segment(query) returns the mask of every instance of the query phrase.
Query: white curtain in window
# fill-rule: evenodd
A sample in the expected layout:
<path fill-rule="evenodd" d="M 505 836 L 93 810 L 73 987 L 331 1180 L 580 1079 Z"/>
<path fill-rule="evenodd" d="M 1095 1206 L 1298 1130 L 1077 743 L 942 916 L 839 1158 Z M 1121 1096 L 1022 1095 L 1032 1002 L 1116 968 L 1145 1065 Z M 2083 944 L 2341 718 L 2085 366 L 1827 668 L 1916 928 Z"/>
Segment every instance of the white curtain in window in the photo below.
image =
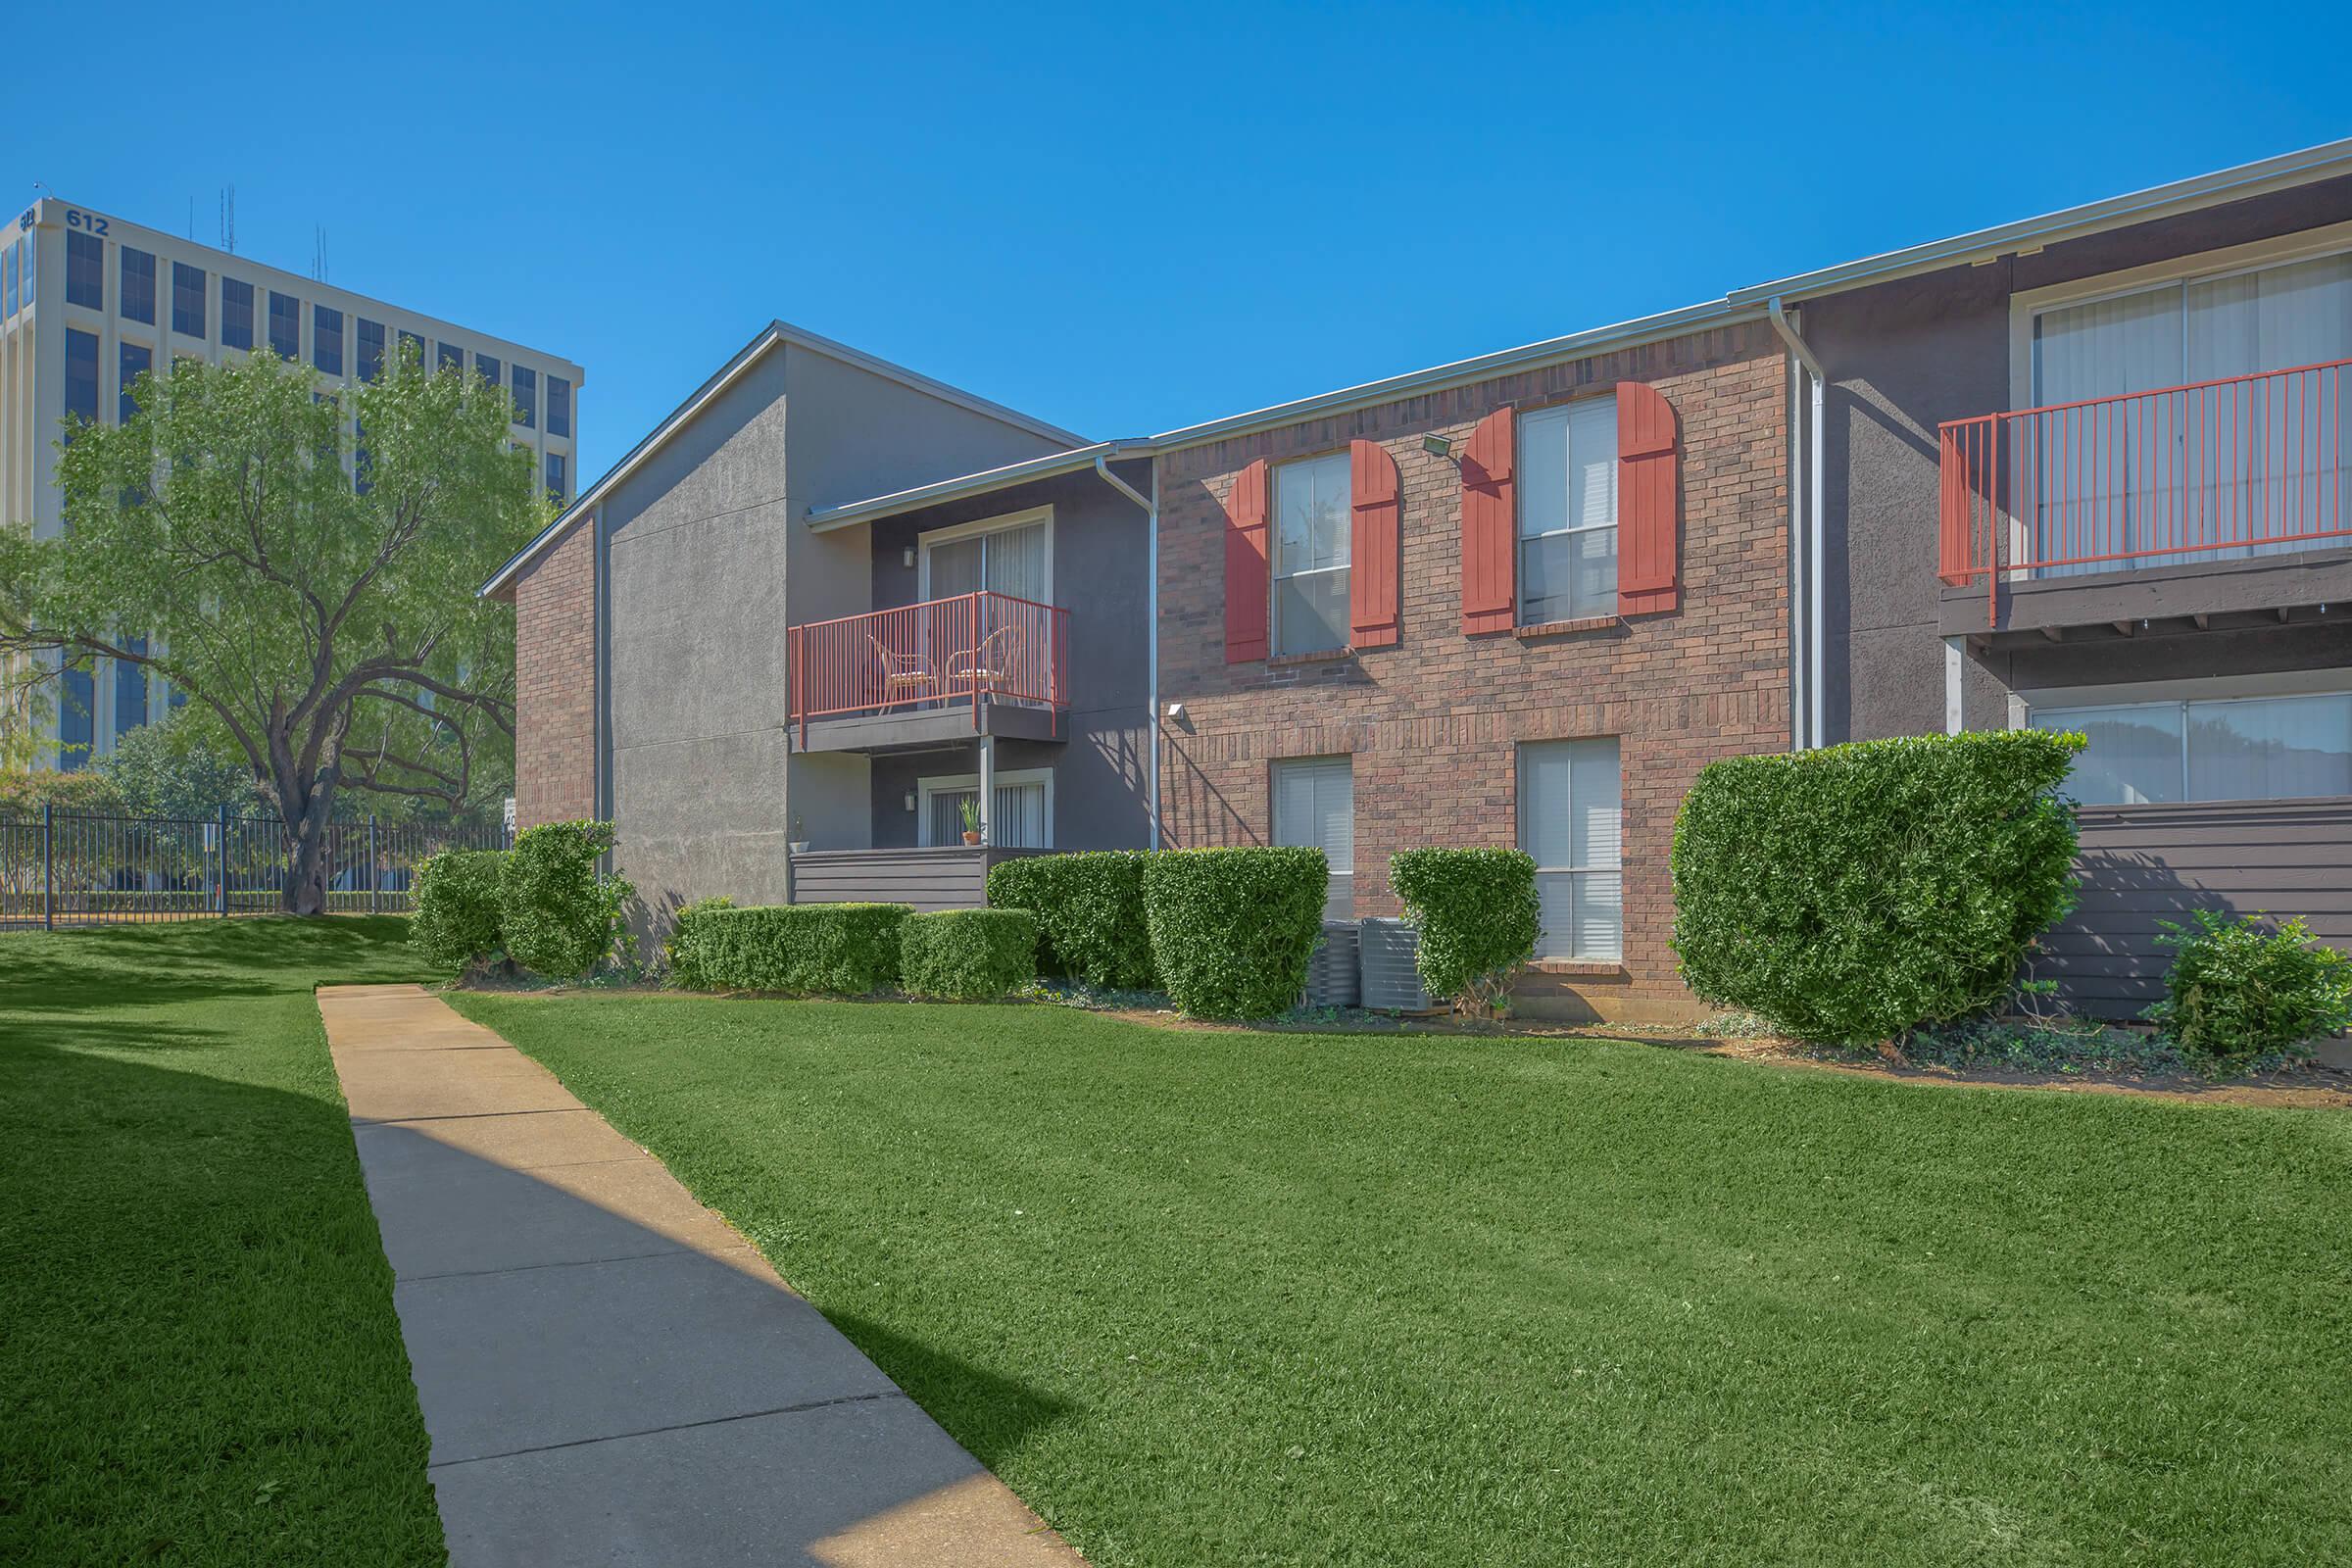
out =
<path fill-rule="evenodd" d="M 1622 808 L 1619 742 L 1614 736 L 1594 739 L 1523 744 L 1520 750 L 1520 846 L 1537 860 L 1542 932 L 1537 952 L 1541 957 L 1612 960 L 1622 956 Z"/>
<path fill-rule="evenodd" d="M 2032 725 L 2047 731 L 2084 733 L 2087 744 L 2075 762 L 2067 790 L 2083 804 L 2157 804 L 2181 800 L 2184 786 L 2180 704 L 2164 703 L 2111 707 L 2035 710 Z"/>
<path fill-rule="evenodd" d="M 2068 791 L 2086 804 L 2125 805 L 2352 796 L 2352 694 L 2225 699 L 2036 710 L 2032 718 L 2035 728 L 2083 732 L 2089 743 L 2075 764 Z"/>
<path fill-rule="evenodd" d="M 1534 412 L 1519 419 L 1519 618 L 1524 625 L 1614 613 L 1616 601 L 1617 511 L 1618 466 L 1615 399 L 1593 398 Z"/>
<path fill-rule="evenodd" d="M 985 590 L 1043 604 L 1051 603 L 1051 550 L 1049 526 L 1042 520 L 1017 527 L 1003 529 L 931 545 L 928 549 L 928 598 L 937 599 Z"/>
<path fill-rule="evenodd" d="M 1352 764 L 1349 757 L 1282 760 L 1273 765 L 1273 831 L 1276 845 L 1322 848 L 1330 864 L 1331 885 L 1327 892 L 1326 918 L 1347 919 L 1352 911 L 1353 834 Z"/>

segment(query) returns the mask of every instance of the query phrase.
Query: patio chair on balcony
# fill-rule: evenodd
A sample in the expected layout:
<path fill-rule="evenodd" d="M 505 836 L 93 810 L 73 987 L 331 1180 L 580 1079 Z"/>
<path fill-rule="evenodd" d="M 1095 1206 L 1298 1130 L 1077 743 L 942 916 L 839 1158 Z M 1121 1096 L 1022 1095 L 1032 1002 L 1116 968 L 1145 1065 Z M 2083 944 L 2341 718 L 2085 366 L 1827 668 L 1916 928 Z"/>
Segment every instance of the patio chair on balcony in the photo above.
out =
<path fill-rule="evenodd" d="M 942 695 L 938 678 L 926 660 L 918 652 L 891 650 L 878 636 L 869 634 L 868 639 L 878 661 L 884 707 L 932 699 Z"/>
<path fill-rule="evenodd" d="M 1025 641 L 1025 628 L 1016 622 L 1003 625 L 983 638 L 976 649 L 958 651 L 950 658 L 946 673 L 950 685 L 961 691 L 1017 689 Z"/>

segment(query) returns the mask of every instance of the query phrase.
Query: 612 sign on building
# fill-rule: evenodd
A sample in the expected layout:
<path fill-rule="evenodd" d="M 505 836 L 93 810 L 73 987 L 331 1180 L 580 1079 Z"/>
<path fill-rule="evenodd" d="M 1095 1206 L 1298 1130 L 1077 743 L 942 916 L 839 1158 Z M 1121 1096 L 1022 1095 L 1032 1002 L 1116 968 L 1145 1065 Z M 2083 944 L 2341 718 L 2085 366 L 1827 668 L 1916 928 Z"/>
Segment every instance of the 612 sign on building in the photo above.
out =
<path fill-rule="evenodd" d="M 109 220 L 102 216 L 87 214 L 75 209 L 67 209 L 66 223 L 69 228 L 78 228 L 98 236 L 104 236 L 109 231 Z"/>

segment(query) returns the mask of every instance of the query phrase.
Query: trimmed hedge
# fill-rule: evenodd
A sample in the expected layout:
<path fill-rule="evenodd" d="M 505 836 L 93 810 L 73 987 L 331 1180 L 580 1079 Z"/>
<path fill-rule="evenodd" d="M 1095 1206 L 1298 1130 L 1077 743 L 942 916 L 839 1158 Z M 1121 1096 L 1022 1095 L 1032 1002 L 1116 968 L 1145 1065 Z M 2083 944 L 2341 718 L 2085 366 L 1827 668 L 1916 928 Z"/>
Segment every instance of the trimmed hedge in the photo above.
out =
<path fill-rule="evenodd" d="M 434 964 L 459 974 L 475 961 L 501 952 L 501 878 L 508 852 L 450 850 L 433 855 L 417 864 L 415 881 L 416 909 L 411 925 L 411 940 Z"/>
<path fill-rule="evenodd" d="M 896 985 L 900 974 L 902 926 L 913 910 L 899 904 L 845 903 L 707 909 L 697 914 L 693 927 L 694 966 L 703 985 L 711 989 L 770 991 L 804 995 L 864 996 Z"/>
<path fill-rule="evenodd" d="M 2263 1056 L 2292 1052 L 2310 1040 L 2335 1034 L 2352 1021 L 2352 957 L 2312 940 L 2305 920 L 2299 917 L 2278 924 L 2251 914 L 2231 921 L 2212 909 L 2194 909 L 2195 929 L 2160 920 L 2167 934 L 2155 939 L 2176 952 L 2165 978 L 2169 996 L 2146 1010 L 2162 1035 L 2187 1054 L 2219 1067 L 2233 1067 Z"/>
<path fill-rule="evenodd" d="M 2077 835 L 2073 803 L 2059 795 L 2082 736 L 2023 730 L 1853 743 L 1801 754 L 1727 758 L 1706 764 L 1681 807 L 1671 858 L 1676 918 L 1674 944 L 1687 984 L 1703 999 L 1759 1014 L 1787 1033 L 1827 1043 L 1865 1044 L 1988 1007 L 2004 996 L 2031 942 L 2072 907 Z"/>
<path fill-rule="evenodd" d="M 958 1000 L 993 1000 L 1036 978 L 1040 923 L 1025 909 L 967 908 L 916 913 L 906 918 L 901 929 L 901 984 L 906 992 L 918 996 Z"/>
<path fill-rule="evenodd" d="M 1490 1010 L 1500 1010 L 1513 979 L 1533 956 L 1541 925 L 1534 858 L 1516 849 L 1429 849 L 1403 851 L 1391 858 L 1391 882 L 1418 935 L 1417 966 L 1424 988 L 1433 999 L 1466 999 Z"/>
<path fill-rule="evenodd" d="M 612 956 L 621 932 L 621 906 L 633 890 L 624 878 L 601 876 L 596 862 L 614 844 L 614 830 L 610 822 L 580 820 L 539 824 L 519 834 L 502 865 L 500 929 L 506 951 L 519 965 L 543 976 L 562 979 L 585 975 Z"/>
<path fill-rule="evenodd" d="M 1307 848 L 1235 848 L 1168 851 L 1151 855 L 1144 871 L 1145 904 L 1153 960 L 1168 993 L 1184 1011 L 1205 1017 L 1246 1018 L 1272 1016 L 1293 1006 L 1304 990 L 1310 958 L 1321 938 L 1321 919 L 1328 889 L 1328 863 L 1322 850 Z"/>
<path fill-rule="evenodd" d="M 698 935 L 702 917 L 715 910 L 735 907 L 734 901 L 722 895 L 693 902 L 678 908 L 673 917 L 671 928 L 662 946 L 668 984 L 676 988 L 694 990 L 710 989 L 703 976 Z"/>
<path fill-rule="evenodd" d="M 987 894 L 991 906 L 1032 911 L 1042 931 L 1039 968 L 1106 989 L 1147 990 L 1158 987 L 1144 901 L 1144 868 L 1151 857 L 1147 851 L 1108 851 L 1027 857 L 1000 862 L 988 873 Z"/>

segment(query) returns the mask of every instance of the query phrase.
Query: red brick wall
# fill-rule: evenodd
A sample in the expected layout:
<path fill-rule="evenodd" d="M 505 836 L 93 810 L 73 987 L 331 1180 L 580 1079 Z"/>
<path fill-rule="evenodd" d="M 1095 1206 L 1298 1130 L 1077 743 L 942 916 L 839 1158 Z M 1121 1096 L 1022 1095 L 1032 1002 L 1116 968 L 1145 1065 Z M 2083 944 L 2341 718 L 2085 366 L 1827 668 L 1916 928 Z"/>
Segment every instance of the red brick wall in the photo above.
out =
<path fill-rule="evenodd" d="M 596 643 L 593 523 L 576 526 L 530 566 L 516 583 L 516 828 L 547 822 L 596 816 L 595 647 Z"/>
<path fill-rule="evenodd" d="M 1719 755 L 1785 750 L 1788 742 L 1785 369 L 1778 344 L 1763 325 L 1727 328 L 1161 457 L 1161 704 L 1184 703 L 1185 719 L 1161 722 L 1163 832 L 1177 846 L 1270 842 L 1269 764 L 1284 757 L 1353 754 L 1357 914 L 1396 913 L 1385 868 L 1393 851 L 1423 845 L 1514 845 L 1517 741 L 1617 735 L 1624 782 L 1624 963 L 1547 966 L 1521 988 L 1530 1009 L 1671 1017 L 1695 1005 L 1675 975 L 1668 857 L 1676 808 L 1699 766 Z M 1528 410 L 1629 378 L 1656 385 L 1680 417 L 1681 604 L 1679 611 L 1549 635 L 1466 638 L 1460 631 L 1459 475 L 1454 464 L 1422 451 L 1425 432 L 1464 439 L 1477 420 L 1506 401 Z M 1399 645 L 1307 662 L 1225 664 L 1223 651 L 1223 502 L 1239 469 L 1259 457 L 1277 462 L 1338 449 L 1357 436 L 1382 441 L 1397 460 L 1403 486 L 1403 634 Z"/>

